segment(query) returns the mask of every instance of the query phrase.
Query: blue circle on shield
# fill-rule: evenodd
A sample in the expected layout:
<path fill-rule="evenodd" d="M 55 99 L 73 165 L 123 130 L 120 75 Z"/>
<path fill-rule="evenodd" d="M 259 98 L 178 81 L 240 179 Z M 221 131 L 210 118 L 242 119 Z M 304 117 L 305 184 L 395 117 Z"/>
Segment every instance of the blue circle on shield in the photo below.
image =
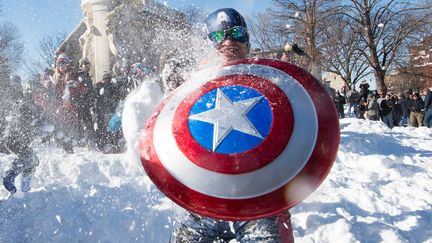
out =
<path fill-rule="evenodd" d="M 226 86 L 217 88 L 206 93 L 199 98 L 192 107 L 188 119 L 188 126 L 192 136 L 198 144 L 211 151 L 223 154 L 232 154 L 241 153 L 259 146 L 269 133 L 272 125 L 272 111 L 269 103 L 265 96 L 254 89 L 247 87 L 237 85 L 233 86 Z"/>

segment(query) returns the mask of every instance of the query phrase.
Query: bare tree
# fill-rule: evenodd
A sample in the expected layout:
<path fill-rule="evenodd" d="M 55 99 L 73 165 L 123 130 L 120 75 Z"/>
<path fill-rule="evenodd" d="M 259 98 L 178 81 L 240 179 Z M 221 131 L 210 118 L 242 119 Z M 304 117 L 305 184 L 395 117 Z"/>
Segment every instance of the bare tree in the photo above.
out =
<path fill-rule="evenodd" d="M 326 54 L 322 59 L 323 70 L 329 72 L 339 75 L 345 83 L 348 88 L 351 89 L 351 87 L 371 73 L 371 70 L 364 57 L 363 51 L 366 47 L 361 41 L 361 36 L 352 29 L 352 20 L 341 15 L 338 18 L 338 25 L 334 25 L 333 27 L 326 30 L 325 34 L 326 40 L 329 44 L 323 46 L 321 51 Z"/>
<path fill-rule="evenodd" d="M 66 32 L 59 32 L 61 33 L 47 35 L 42 38 L 39 42 L 39 49 L 38 51 L 43 65 L 51 66 L 55 61 L 56 53 L 57 50 L 65 40 L 67 36 Z"/>
<path fill-rule="evenodd" d="M 282 49 L 285 44 L 288 40 L 287 35 L 282 31 L 278 27 L 277 21 L 268 9 L 265 12 L 259 13 L 252 18 L 249 19 L 248 23 L 248 27 L 250 34 L 251 32 L 251 37 L 253 41 L 261 50 L 265 50 Z"/>
<path fill-rule="evenodd" d="M 24 48 L 22 44 L 19 40 L 19 36 L 18 31 L 16 27 L 10 23 L 0 23 L 0 67 L 2 70 L 7 69 L 18 64 L 21 60 Z"/>
<path fill-rule="evenodd" d="M 12 104 L 16 101 L 19 94 L 21 90 L 20 82 L 19 78 L 11 79 L 10 75 L 13 73 L 15 67 L 19 64 L 22 57 L 23 51 L 23 45 L 20 43 L 18 31 L 16 27 L 10 23 L 0 23 L 0 137 L 2 135 L 6 120 L 5 119 L 6 114 L 8 113 Z"/>
<path fill-rule="evenodd" d="M 432 77 L 431 75 L 424 72 L 419 72 L 416 67 L 409 66 L 405 67 L 399 68 L 397 74 L 393 75 L 388 75 L 386 78 L 392 80 L 388 88 L 395 92 L 403 92 L 409 90 L 421 90 L 424 88 L 426 88 L 424 80 L 427 79 L 431 79 Z"/>
<path fill-rule="evenodd" d="M 67 36 L 66 32 L 60 32 L 62 33 L 45 35 L 38 43 L 38 51 L 39 57 L 26 57 L 26 61 L 22 62 L 23 68 L 28 76 L 32 77 L 46 68 L 51 68 L 52 64 L 54 64 L 57 50 L 65 40 Z"/>
<path fill-rule="evenodd" d="M 385 81 L 385 77 L 388 69 L 393 63 L 402 49 L 408 43 L 410 38 L 415 38 L 417 33 L 421 27 L 430 24 L 431 10 L 430 3 L 417 4 L 414 2 L 409 2 L 394 0 L 350 0 L 350 5 L 346 6 L 351 10 L 347 14 L 354 22 L 356 30 L 361 36 L 361 40 L 365 43 L 367 47 L 362 53 L 366 58 L 368 63 L 373 70 L 377 85 L 377 89 L 386 91 L 387 89 Z"/>
<path fill-rule="evenodd" d="M 309 70 L 316 76 L 321 77 L 321 48 L 326 43 L 324 39 L 322 39 L 324 30 L 332 25 L 332 18 L 341 11 L 341 7 L 339 1 L 331 0 L 304 0 L 300 1 L 296 0 L 272 0 L 272 8 L 271 12 L 279 22 L 278 25 L 280 31 L 284 31 L 293 42 L 298 43 L 302 46 L 305 46 L 305 52 L 310 58 Z"/>
<path fill-rule="evenodd" d="M 181 13 L 184 14 L 186 21 L 189 25 L 193 26 L 199 23 L 203 23 L 203 21 L 207 15 L 208 13 L 207 11 L 198 7 L 194 6 L 189 6 L 184 9 L 180 10 Z"/>

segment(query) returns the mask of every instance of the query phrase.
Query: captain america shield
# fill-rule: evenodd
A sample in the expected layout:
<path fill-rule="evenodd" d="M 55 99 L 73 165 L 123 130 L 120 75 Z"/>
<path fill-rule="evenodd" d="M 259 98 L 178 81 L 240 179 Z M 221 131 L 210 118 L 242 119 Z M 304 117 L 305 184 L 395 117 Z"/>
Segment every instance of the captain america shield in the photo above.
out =
<path fill-rule="evenodd" d="M 140 146 L 141 159 L 145 170 L 157 187 L 169 198 L 186 209 L 204 216 L 227 220 L 248 220 L 267 217 L 294 206 L 312 193 L 327 176 L 335 159 L 339 143 L 339 126 L 338 117 L 332 99 L 322 85 L 312 75 L 295 65 L 279 61 L 264 59 L 243 59 L 229 64 L 214 73 L 199 76 L 185 83 L 163 101 L 146 124 Z"/>

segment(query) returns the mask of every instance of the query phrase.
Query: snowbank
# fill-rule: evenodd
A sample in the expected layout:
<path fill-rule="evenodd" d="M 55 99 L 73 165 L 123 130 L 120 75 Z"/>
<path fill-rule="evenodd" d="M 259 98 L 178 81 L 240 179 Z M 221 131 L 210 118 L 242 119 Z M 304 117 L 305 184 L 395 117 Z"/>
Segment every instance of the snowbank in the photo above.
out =
<path fill-rule="evenodd" d="M 432 130 L 425 128 L 396 128 L 389 130 L 383 123 L 354 119 L 341 119 L 341 145 L 335 164 L 325 182 L 308 199 L 291 210 L 295 237 L 298 242 L 432 242 L 432 203 L 432 158 Z M 0 242 L 134 242 L 168 242 L 174 219 L 184 211 L 173 204 L 160 193 L 150 181 L 139 164 L 132 161 L 128 154 L 108 155 L 82 149 L 71 155 L 62 153 L 61 149 L 39 145 L 34 149 L 42 161 L 34 176 L 31 192 L 25 194 L 21 193 L 6 201 L 8 194 L 2 187 L 0 193 Z M 15 156 L 2 154 L 0 158 L 0 172 L 3 176 Z"/>

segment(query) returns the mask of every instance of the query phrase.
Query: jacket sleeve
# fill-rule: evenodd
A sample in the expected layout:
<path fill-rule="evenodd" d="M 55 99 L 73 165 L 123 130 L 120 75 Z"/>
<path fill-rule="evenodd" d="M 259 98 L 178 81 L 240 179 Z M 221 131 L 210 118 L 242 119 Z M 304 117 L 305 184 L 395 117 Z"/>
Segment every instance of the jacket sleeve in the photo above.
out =
<path fill-rule="evenodd" d="M 424 108 L 425 110 L 432 109 L 432 92 L 428 94 L 425 98 Z"/>

